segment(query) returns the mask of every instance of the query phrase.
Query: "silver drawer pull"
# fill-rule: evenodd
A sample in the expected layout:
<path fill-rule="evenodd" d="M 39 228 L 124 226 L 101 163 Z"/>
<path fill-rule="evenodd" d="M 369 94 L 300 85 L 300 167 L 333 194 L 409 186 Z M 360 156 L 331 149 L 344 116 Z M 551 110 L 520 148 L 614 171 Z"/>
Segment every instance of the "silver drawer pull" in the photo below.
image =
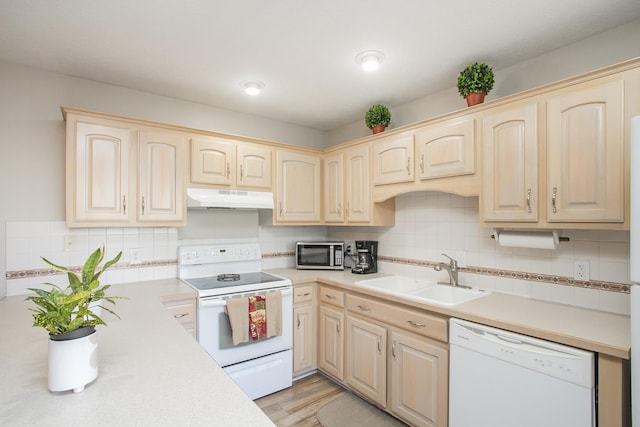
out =
<path fill-rule="evenodd" d="M 297 294 L 297 296 L 302 297 L 302 296 L 306 296 L 310 295 L 310 292 L 308 292 L 301 294 Z"/>
<path fill-rule="evenodd" d="M 426 327 L 426 325 L 422 323 L 416 322 L 412 320 L 407 320 L 407 323 L 414 327 Z"/>
<path fill-rule="evenodd" d="M 173 316 L 174 318 L 179 319 L 185 317 L 189 315 L 189 313 L 184 313 L 180 314 L 177 314 Z"/>
<path fill-rule="evenodd" d="M 359 305 L 357 306 L 360 310 L 365 311 L 369 311 L 372 309 L 366 306 L 360 305 Z"/>
<path fill-rule="evenodd" d="M 557 208 L 556 204 L 557 198 L 557 187 L 553 187 L 552 194 L 552 207 L 553 213 L 557 213 Z"/>
<path fill-rule="evenodd" d="M 527 198 L 526 200 L 528 214 L 532 212 L 531 203 L 531 193 L 532 191 L 530 187 L 527 191 Z"/>
<path fill-rule="evenodd" d="M 336 299 L 336 297 L 332 295 L 328 294 L 325 294 L 325 297 L 329 299 Z"/>

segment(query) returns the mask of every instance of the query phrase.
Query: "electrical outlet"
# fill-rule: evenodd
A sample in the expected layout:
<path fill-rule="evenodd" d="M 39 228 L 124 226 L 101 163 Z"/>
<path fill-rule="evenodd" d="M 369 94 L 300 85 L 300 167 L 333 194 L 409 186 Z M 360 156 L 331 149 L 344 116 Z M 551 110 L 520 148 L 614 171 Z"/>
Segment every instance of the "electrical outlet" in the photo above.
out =
<path fill-rule="evenodd" d="M 575 261 L 574 266 L 574 279 L 584 281 L 590 281 L 589 274 L 589 261 Z"/>
<path fill-rule="evenodd" d="M 63 239 L 63 243 L 64 249 L 65 252 L 69 252 L 72 250 L 73 246 L 73 239 L 71 235 L 65 235 Z"/>
<path fill-rule="evenodd" d="M 136 248 L 137 249 L 131 249 L 130 252 L 130 264 L 141 264 L 141 260 L 140 249 Z"/>

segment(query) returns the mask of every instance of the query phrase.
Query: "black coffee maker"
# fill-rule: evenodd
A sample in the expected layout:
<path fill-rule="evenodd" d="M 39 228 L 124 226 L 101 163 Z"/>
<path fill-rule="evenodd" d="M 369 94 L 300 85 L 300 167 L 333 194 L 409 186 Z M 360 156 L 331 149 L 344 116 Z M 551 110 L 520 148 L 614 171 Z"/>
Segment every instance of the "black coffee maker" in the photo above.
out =
<path fill-rule="evenodd" d="M 377 251 L 378 241 L 355 241 L 356 248 L 355 265 L 352 269 L 352 273 L 357 274 L 362 274 L 377 273 Z"/>

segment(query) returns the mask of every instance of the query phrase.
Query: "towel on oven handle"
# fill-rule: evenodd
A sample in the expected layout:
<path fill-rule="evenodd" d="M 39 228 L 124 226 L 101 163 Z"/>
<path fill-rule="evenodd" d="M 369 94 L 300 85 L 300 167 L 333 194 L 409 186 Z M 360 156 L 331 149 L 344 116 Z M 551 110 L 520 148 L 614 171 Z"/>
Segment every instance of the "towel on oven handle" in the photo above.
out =
<path fill-rule="evenodd" d="M 269 292 L 265 295 L 261 295 L 253 297 L 227 298 L 226 303 L 225 310 L 230 322 L 233 345 L 236 345 L 248 342 L 250 338 L 254 341 L 263 338 L 268 338 L 282 335 L 282 293 L 279 291 Z"/>
<path fill-rule="evenodd" d="M 232 332 L 232 337 L 233 345 L 244 343 L 249 341 L 249 322 L 248 309 L 249 303 L 247 297 L 242 297 L 238 298 L 227 298 L 226 303 L 225 310 L 229 319 Z"/>

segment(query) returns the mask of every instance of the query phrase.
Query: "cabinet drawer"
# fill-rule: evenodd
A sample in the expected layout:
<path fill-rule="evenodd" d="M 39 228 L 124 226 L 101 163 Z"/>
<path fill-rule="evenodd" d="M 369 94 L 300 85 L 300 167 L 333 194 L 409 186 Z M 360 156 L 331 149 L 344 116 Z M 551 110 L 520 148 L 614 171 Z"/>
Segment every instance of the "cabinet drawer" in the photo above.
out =
<path fill-rule="evenodd" d="M 293 302 L 294 304 L 312 301 L 313 299 L 313 285 L 308 285 L 306 286 L 295 287 L 294 291 L 294 295 Z"/>
<path fill-rule="evenodd" d="M 166 305 L 166 309 L 170 312 L 171 315 L 183 325 L 188 325 L 196 323 L 196 307 L 195 302 L 190 302 L 186 303 Z"/>
<path fill-rule="evenodd" d="M 339 307 L 344 308 L 344 291 L 323 286 L 320 289 L 320 301 L 323 303 L 330 304 Z"/>
<path fill-rule="evenodd" d="M 397 305 L 393 305 L 349 294 L 346 297 L 346 306 L 349 311 L 389 324 L 393 325 L 406 330 L 444 342 L 448 342 L 447 318 L 442 316 L 431 314 Z"/>

